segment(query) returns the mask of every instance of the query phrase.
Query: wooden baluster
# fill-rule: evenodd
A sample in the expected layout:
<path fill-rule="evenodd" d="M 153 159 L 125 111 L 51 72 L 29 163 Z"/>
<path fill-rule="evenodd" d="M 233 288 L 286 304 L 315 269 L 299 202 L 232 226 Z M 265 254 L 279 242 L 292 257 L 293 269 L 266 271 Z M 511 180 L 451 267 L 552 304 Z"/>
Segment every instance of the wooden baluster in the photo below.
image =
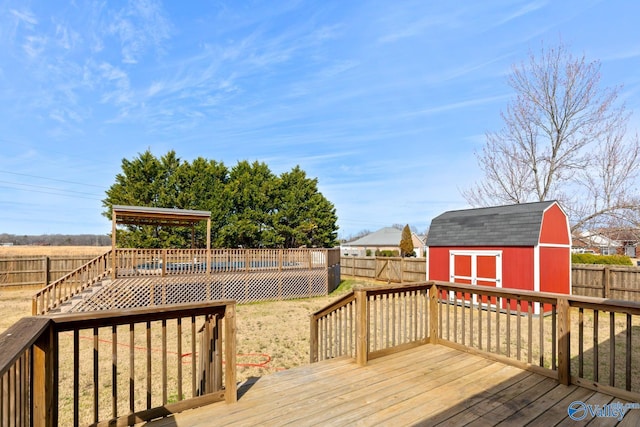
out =
<path fill-rule="evenodd" d="M 626 335 L 625 358 L 625 388 L 627 391 L 631 391 L 632 379 L 632 372 L 631 368 L 632 358 L 632 315 L 627 313 L 626 316 Z"/>
<path fill-rule="evenodd" d="M 568 300 L 565 298 L 558 298 L 557 304 L 558 324 L 558 329 L 557 333 L 558 339 L 558 380 L 562 385 L 570 385 L 570 321 L 569 312 L 570 308 Z"/>

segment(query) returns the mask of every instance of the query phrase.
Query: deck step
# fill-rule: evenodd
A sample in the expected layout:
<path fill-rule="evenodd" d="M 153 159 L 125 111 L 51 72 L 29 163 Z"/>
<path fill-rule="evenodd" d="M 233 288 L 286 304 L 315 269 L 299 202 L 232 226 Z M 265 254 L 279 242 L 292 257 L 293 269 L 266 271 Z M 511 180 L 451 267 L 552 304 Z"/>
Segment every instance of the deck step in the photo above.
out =
<path fill-rule="evenodd" d="M 74 308 L 104 288 L 111 284 L 112 280 L 108 279 L 105 279 L 85 289 L 79 293 L 75 295 L 54 309 L 48 312 L 53 314 L 57 313 L 66 313 L 75 311 Z"/>

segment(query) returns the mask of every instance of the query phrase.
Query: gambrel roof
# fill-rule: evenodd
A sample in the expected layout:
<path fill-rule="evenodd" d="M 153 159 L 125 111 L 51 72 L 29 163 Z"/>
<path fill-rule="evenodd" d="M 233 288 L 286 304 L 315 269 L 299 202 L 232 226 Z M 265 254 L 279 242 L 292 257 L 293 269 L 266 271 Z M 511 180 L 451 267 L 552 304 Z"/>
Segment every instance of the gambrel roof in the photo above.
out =
<path fill-rule="evenodd" d="M 431 247 L 442 246 L 534 246 L 538 244 L 544 212 L 551 206 L 558 202 L 552 201 L 539 202 L 473 209 L 450 211 L 444 213 L 433 219 L 429 231 L 426 244 Z"/>

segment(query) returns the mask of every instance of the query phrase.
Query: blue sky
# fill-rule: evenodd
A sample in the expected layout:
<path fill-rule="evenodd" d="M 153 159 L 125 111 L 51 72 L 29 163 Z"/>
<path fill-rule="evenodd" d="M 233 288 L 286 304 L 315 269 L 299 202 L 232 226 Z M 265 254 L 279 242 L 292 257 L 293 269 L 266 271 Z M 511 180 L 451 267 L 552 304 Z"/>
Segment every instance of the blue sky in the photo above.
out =
<path fill-rule="evenodd" d="M 263 161 L 277 174 L 299 165 L 319 182 L 319 190 L 336 206 L 341 236 L 400 223 L 426 230 L 431 218 L 447 210 L 468 207 L 460 192 L 481 176 L 473 153 L 482 149 L 485 132 L 501 128 L 500 116 L 512 94 L 505 80 L 513 64 L 525 60 L 530 50 L 564 41 L 574 52 L 602 62 L 602 83 L 607 86 L 624 85 L 620 96 L 633 113 L 630 124 L 634 133 L 639 127 L 640 97 L 640 2 L 634 1 L 360 1 L 275 1 L 271 2 L 215 1 L 180 2 L 138 1 L 0 1 L 0 233 L 29 234 L 110 233 L 110 223 L 101 214 L 105 190 L 113 183 L 123 158 L 132 159 L 149 148 L 158 158 L 172 148 L 185 161 L 200 156 L 234 166 L 238 160 Z"/>

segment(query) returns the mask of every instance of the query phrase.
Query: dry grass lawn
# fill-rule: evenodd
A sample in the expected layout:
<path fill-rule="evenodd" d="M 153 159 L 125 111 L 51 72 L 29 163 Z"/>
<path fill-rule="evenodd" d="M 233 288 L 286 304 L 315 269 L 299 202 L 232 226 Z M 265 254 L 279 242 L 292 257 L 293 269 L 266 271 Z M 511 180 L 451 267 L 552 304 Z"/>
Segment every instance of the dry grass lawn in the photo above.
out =
<path fill-rule="evenodd" d="M 31 315 L 31 298 L 35 292 L 34 290 L 5 290 L 0 287 L 0 332 L 4 331 L 19 320 L 20 318 Z"/>
<path fill-rule="evenodd" d="M 12 257 L 33 256 L 77 256 L 92 255 L 97 256 L 103 254 L 112 248 L 109 246 L 38 246 L 26 245 L 22 246 L 0 246 L 0 257 L 8 258 Z"/>

